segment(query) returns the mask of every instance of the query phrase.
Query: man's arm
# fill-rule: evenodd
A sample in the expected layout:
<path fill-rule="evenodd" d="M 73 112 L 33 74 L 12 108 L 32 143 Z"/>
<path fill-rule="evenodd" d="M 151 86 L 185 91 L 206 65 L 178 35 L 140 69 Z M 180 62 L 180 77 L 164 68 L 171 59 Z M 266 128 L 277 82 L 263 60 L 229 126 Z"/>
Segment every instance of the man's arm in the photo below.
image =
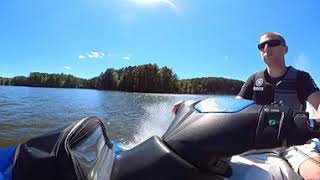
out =
<path fill-rule="evenodd" d="M 317 112 L 316 117 L 319 118 L 320 112 L 320 91 L 317 91 L 308 96 L 307 100 L 314 108 Z"/>
<path fill-rule="evenodd" d="M 301 101 L 305 101 L 309 102 L 316 111 L 316 116 L 320 115 L 320 110 L 319 106 L 320 102 L 320 91 L 316 84 L 312 78 L 309 73 L 303 71 L 299 71 L 297 79 L 298 94 Z"/>
<path fill-rule="evenodd" d="M 319 117 L 320 113 L 320 106 L 319 108 L 320 100 L 320 91 L 318 87 L 313 79 L 310 75 L 309 73 L 303 72 L 298 76 L 300 76 L 298 84 L 303 99 L 310 103 L 317 112 L 316 116 Z"/>
<path fill-rule="evenodd" d="M 243 85 L 240 91 L 236 97 L 238 99 L 247 99 L 252 100 L 253 91 L 254 79 L 254 75 L 252 75 L 252 77 L 251 75 Z"/>

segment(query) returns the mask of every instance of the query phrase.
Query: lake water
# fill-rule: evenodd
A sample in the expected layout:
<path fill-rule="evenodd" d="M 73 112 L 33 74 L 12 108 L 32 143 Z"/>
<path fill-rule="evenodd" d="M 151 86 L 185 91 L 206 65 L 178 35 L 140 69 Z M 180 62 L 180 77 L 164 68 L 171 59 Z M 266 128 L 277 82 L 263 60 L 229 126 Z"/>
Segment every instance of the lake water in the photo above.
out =
<path fill-rule="evenodd" d="M 162 94 L 133 93 L 110 91 L 105 91 L 86 89 L 39 88 L 29 87 L 20 87 L 0 86 L 0 147 L 4 147 L 10 145 L 23 142 L 33 137 L 44 133 L 67 125 L 74 121 L 90 116 L 97 116 L 106 122 L 108 136 L 112 139 L 120 142 L 126 146 L 131 147 L 154 135 L 162 135 L 169 125 L 173 118 L 171 113 L 171 109 L 174 103 L 180 100 L 195 99 L 201 99 L 214 96 L 190 95 Z"/>

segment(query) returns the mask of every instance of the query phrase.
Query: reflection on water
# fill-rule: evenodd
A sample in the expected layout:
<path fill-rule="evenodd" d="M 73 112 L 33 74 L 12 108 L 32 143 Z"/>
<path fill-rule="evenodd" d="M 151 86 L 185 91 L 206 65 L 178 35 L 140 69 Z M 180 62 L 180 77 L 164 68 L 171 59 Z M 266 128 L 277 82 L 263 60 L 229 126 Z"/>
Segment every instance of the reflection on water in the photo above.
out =
<path fill-rule="evenodd" d="M 173 104 L 178 101 L 184 99 L 203 99 L 208 96 L 194 95 L 147 94 L 143 93 L 133 93 L 79 89 L 45 88 L 19 87 L 14 87 L 0 86 L 0 147 L 2 147 L 22 142 L 32 137 L 57 128 L 67 126 L 70 122 L 78 120 L 88 116 L 96 116 L 104 120 L 107 126 L 107 132 L 110 138 L 121 142 L 129 146 L 133 146 L 154 135 L 161 135 L 166 129 L 173 118 L 170 111 Z"/>

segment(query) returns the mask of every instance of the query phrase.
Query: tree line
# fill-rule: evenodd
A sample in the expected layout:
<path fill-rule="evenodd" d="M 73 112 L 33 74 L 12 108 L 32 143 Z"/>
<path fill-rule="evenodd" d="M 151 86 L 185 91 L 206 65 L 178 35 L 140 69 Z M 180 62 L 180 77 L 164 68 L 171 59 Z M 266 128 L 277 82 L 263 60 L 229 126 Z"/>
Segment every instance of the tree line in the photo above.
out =
<path fill-rule="evenodd" d="M 22 86 L 41 87 L 74 88 L 86 88 L 106 90 L 124 91 L 131 92 L 160 93 L 170 93 L 203 94 L 237 94 L 243 85 L 243 81 L 236 80 L 217 77 L 210 77 L 187 79 L 179 80 L 176 74 L 169 68 L 165 66 L 160 68 L 155 64 L 144 64 L 146 65 L 130 66 L 116 70 L 112 68 L 107 69 L 98 76 L 90 79 L 79 78 L 71 75 L 61 74 L 52 74 L 37 72 L 32 72 L 28 77 L 24 76 L 18 76 L 11 78 L 0 77 L 0 85 Z"/>
<path fill-rule="evenodd" d="M 61 74 L 52 74 L 36 72 L 32 72 L 28 77 L 22 76 L 18 76 L 11 78 L 6 78 L 0 77 L 0 85 L 22 86 L 41 87 L 51 87 L 72 88 L 89 88 L 88 80 L 75 77 L 71 75 Z"/>

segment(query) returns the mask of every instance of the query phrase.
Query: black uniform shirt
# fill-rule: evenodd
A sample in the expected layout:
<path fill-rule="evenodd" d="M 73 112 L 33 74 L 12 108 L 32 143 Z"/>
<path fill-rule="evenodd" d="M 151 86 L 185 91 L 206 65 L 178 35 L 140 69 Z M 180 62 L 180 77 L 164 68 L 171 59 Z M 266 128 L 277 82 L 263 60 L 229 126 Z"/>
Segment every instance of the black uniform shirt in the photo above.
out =
<path fill-rule="evenodd" d="M 299 70 L 297 74 L 297 84 L 298 90 L 297 88 L 298 97 L 301 102 L 305 102 L 309 96 L 310 95 L 315 92 L 320 90 L 319 89 L 309 74 L 309 73 L 302 71 Z M 256 74 L 252 74 L 244 84 L 241 89 L 238 95 L 239 96 L 245 99 L 247 99 L 252 100 L 253 94 L 253 89 L 254 85 L 255 77 Z M 270 89 L 263 92 L 262 97 L 264 103 L 262 104 L 270 104 L 275 101 L 274 100 L 274 89 Z M 264 76 L 266 81 L 274 85 L 274 86 L 281 80 L 282 80 L 288 71 L 288 67 L 287 70 L 281 77 L 273 78 L 268 74 L 267 70 L 264 71 Z"/>

